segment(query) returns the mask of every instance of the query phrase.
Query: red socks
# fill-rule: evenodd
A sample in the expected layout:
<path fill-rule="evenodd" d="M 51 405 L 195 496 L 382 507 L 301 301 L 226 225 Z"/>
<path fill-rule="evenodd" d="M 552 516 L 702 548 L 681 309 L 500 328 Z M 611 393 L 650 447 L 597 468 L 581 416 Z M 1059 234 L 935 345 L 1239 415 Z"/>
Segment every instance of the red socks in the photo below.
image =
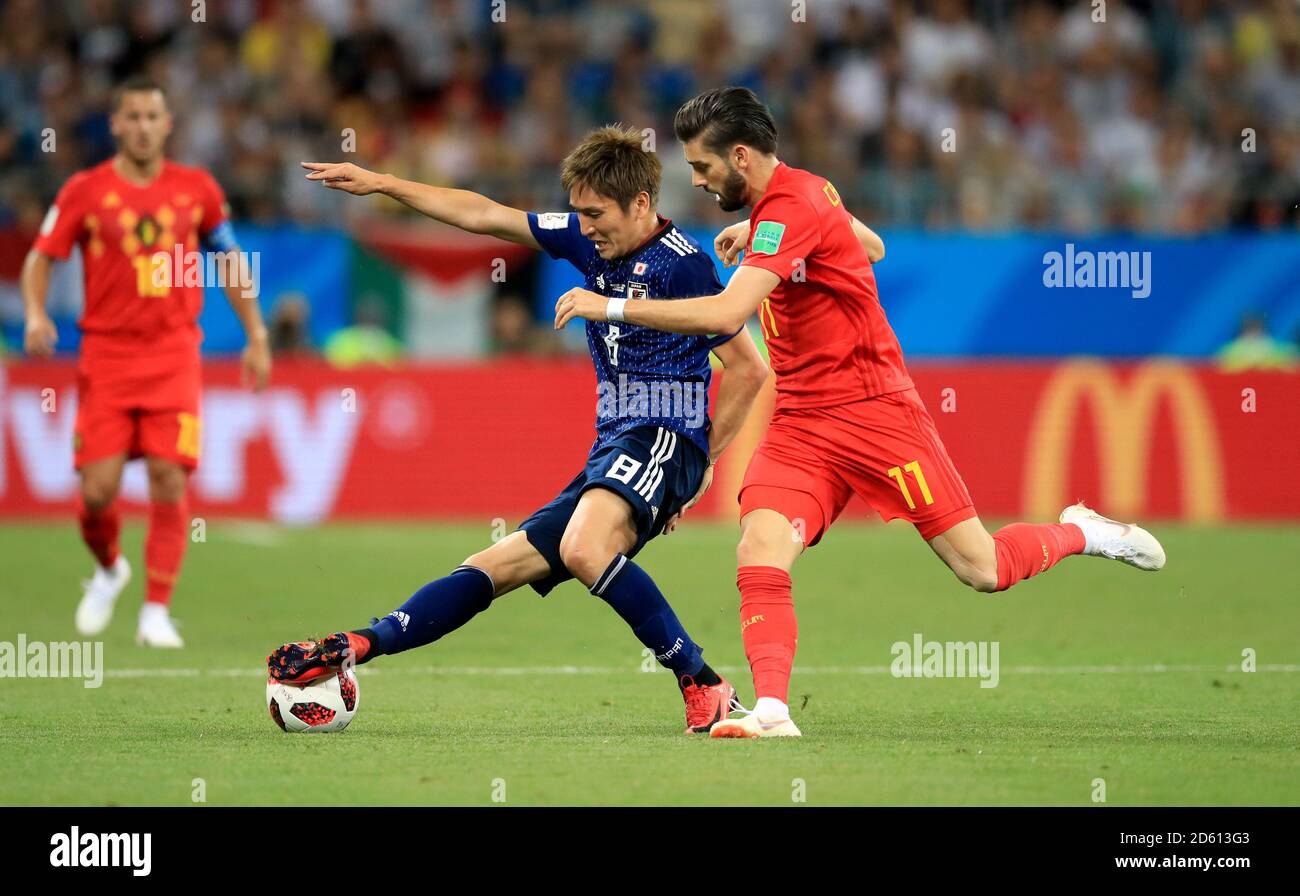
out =
<path fill-rule="evenodd" d="M 1045 571 L 1067 556 L 1084 553 L 1085 539 L 1081 529 L 1073 523 L 1059 524 L 1041 524 L 1015 523 L 1006 526 L 993 535 L 995 542 L 998 580 L 997 591 L 1003 591 L 1018 582 Z"/>
<path fill-rule="evenodd" d="M 740 612 L 743 642 L 754 680 L 756 698 L 770 697 L 788 704 L 789 683 L 797 644 L 797 623 L 793 605 L 791 579 L 788 572 L 771 566 L 743 566 L 738 569 L 737 583 L 741 596 Z M 1064 557 L 1085 552 L 1085 537 L 1076 524 L 1040 524 L 1014 523 L 1003 528 L 994 535 L 998 573 L 997 591 L 1001 591 L 1020 581 L 1049 569 Z"/>
<path fill-rule="evenodd" d="M 187 542 L 188 501 L 183 496 L 180 501 L 173 503 L 151 501 L 149 507 L 149 519 L 144 552 L 147 582 L 146 591 L 146 601 L 165 605 L 169 603 L 173 587 L 179 573 Z"/>
<path fill-rule="evenodd" d="M 108 568 L 115 563 L 119 555 L 119 537 L 121 525 L 121 518 L 116 501 L 111 502 L 106 506 L 96 510 L 87 506 L 79 494 L 77 500 L 77 511 L 81 534 L 84 541 L 101 567 Z"/>
<path fill-rule="evenodd" d="M 744 647 L 752 671 L 756 697 L 771 697 L 788 703 L 789 682 L 797 643 L 797 625 L 792 598 L 791 578 L 788 572 L 771 566 L 743 566 L 738 569 L 737 583 L 741 596 L 740 614 Z"/>

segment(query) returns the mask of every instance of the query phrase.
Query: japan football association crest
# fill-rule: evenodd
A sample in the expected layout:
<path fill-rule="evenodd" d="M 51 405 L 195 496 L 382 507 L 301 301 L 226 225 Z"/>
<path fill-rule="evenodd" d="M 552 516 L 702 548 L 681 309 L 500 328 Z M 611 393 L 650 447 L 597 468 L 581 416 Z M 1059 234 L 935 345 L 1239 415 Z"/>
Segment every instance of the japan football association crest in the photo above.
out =
<path fill-rule="evenodd" d="M 626 296 L 629 299 L 648 299 L 649 297 L 647 284 L 632 282 L 628 282 Z"/>

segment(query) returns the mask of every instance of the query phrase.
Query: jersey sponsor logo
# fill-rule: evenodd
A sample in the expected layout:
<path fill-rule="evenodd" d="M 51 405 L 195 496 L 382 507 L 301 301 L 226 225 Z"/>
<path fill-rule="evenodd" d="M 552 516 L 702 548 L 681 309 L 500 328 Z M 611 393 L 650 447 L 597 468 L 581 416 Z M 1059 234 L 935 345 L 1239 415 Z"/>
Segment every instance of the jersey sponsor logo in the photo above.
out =
<path fill-rule="evenodd" d="M 598 289 L 603 290 L 606 288 L 606 283 L 605 278 L 603 273 L 599 273 L 596 278 L 596 282 Z"/>
<path fill-rule="evenodd" d="M 629 282 L 627 285 L 626 297 L 629 299 L 649 299 L 649 294 L 648 285 L 643 283 Z"/>
<path fill-rule="evenodd" d="M 775 254 L 779 250 L 785 231 L 785 225 L 774 221 L 764 221 L 759 223 L 754 231 L 751 242 L 751 251 L 755 253 Z"/>
<path fill-rule="evenodd" d="M 59 216 L 59 210 L 57 205 L 51 205 L 43 221 L 39 232 L 41 236 L 47 236 L 53 231 Z"/>
<path fill-rule="evenodd" d="M 570 213 L 542 213 L 537 216 L 538 229 L 549 230 L 567 229 L 569 221 Z"/>

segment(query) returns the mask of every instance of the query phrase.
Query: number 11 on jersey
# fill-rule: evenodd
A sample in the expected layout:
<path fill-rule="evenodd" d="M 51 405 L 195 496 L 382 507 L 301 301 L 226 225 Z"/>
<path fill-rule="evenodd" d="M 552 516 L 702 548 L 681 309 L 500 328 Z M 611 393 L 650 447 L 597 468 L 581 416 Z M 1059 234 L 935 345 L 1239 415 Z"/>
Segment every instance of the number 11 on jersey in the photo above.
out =
<path fill-rule="evenodd" d="M 897 466 L 890 468 L 887 472 L 889 476 L 895 479 L 910 509 L 915 510 L 916 506 L 907 486 L 903 471 L 911 472 L 919 487 L 925 504 L 932 505 L 934 500 L 922 472 L 918 461 L 912 461 L 901 467 Z"/>

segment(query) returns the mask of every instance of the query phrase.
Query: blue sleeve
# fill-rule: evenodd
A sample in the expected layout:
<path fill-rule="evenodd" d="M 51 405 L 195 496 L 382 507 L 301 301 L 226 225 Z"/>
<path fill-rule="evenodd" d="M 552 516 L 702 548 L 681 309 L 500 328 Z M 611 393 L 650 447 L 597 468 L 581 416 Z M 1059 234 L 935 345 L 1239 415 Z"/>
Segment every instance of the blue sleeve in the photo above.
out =
<path fill-rule="evenodd" d="M 688 298 L 721 294 L 723 287 L 713 260 L 703 252 L 695 252 L 677 260 L 667 280 L 666 291 L 669 298 Z M 706 337 L 710 350 L 728 341 L 740 332 L 739 328 L 736 332 Z"/>
<path fill-rule="evenodd" d="M 577 215 L 572 213 L 538 213 L 528 212 L 529 228 L 541 247 L 553 258 L 569 261 L 585 273 L 588 263 L 595 252 L 592 242 L 581 234 Z"/>
<path fill-rule="evenodd" d="M 206 234 L 201 237 L 201 241 L 205 249 L 212 252 L 230 253 L 237 250 L 238 246 L 231 223 L 227 218 Z"/>

